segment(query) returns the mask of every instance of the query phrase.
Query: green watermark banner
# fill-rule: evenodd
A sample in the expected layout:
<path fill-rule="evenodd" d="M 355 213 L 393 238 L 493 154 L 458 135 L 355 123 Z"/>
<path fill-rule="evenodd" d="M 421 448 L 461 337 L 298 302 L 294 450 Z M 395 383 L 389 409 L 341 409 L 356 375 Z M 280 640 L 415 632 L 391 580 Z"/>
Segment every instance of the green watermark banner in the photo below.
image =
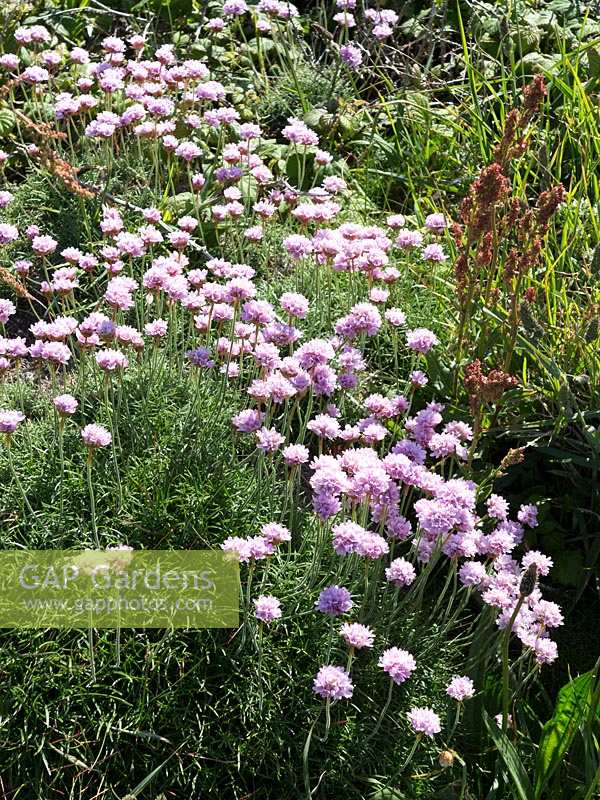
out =
<path fill-rule="evenodd" d="M 125 547 L 105 550 L 62 551 L 54 550 L 28 551 L 0 551 L 0 628 L 120 628 L 129 627 L 152 628 L 236 628 L 239 621 L 239 563 L 225 552 L 208 550 L 174 551 L 135 551 Z"/>

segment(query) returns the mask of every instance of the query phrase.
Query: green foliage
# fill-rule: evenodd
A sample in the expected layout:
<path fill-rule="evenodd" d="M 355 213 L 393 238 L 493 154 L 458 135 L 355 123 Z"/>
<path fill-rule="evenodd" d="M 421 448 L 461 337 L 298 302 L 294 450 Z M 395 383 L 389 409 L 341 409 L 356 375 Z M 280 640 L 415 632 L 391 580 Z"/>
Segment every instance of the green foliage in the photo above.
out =
<path fill-rule="evenodd" d="M 570 776 L 576 776 L 570 790 L 579 789 L 578 795 L 583 797 L 588 790 L 591 797 L 600 787 L 597 772 L 600 767 L 597 744 L 600 733 L 600 660 L 593 670 L 579 676 L 571 681 L 559 691 L 553 716 L 544 726 L 538 748 L 534 798 L 559 798 L 565 789 Z M 578 737 L 579 763 L 571 764 L 566 755 L 575 749 L 572 744 Z M 583 793 L 578 785 L 583 776 L 585 782 Z"/>
<path fill-rule="evenodd" d="M 514 508 L 521 502 L 541 502 L 540 525 L 526 534 L 525 547 L 542 549 L 555 560 L 549 586 L 571 616 L 586 616 L 575 643 L 565 635 L 565 661 L 541 684 L 515 664 L 513 681 L 524 694 L 515 729 L 504 735 L 489 716 L 500 709 L 495 621 L 485 614 L 472 635 L 470 602 L 459 632 L 445 628 L 429 605 L 394 619 L 378 646 L 400 642 L 419 654 L 419 671 L 408 687 L 396 687 L 378 735 L 370 737 L 387 694 L 387 679 L 366 659 L 357 658 L 362 688 L 343 711 L 336 709 L 329 735 L 310 689 L 317 654 L 342 662 L 347 653 L 306 610 L 323 586 L 308 581 L 317 531 L 304 484 L 295 510 L 298 536 L 309 545 L 260 574 L 260 590 L 273 591 L 287 603 L 286 619 L 259 648 L 256 622 L 236 633 L 126 631 L 119 666 L 113 632 L 94 635 L 98 680 L 91 682 L 86 638 L 82 632 L 2 632 L 0 670 L 9 684 L 0 704 L 3 790 L 11 797 L 147 796 L 295 797 L 302 793 L 305 734 L 314 722 L 306 769 L 316 797 L 429 798 L 559 800 L 567 790 L 574 800 L 591 800 L 598 793 L 598 666 L 563 686 L 551 711 L 554 682 L 589 666 L 589 641 L 597 626 L 597 607 L 588 600 L 597 589 L 600 444 L 598 326 L 600 299 L 598 84 L 600 73 L 599 26 L 588 8 L 574 1 L 403 4 L 399 41 L 355 74 L 340 69 L 335 42 L 316 34 L 305 17 L 273 43 L 244 23 L 207 44 L 202 26 L 222 5 L 191 0 L 145 0 L 104 4 L 88 0 L 51 0 L 21 7 L 6 20 L 5 46 L 12 52 L 16 25 L 40 22 L 71 45 L 98 41 L 117 25 L 146 31 L 160 43 L 171 36 L 186 57 L 207 59 L 242 118 L 262 123 L 265 163 L 307 193 L 328 173 L 345 177 L 351 196 L 340 220 L 383 225 L 387 213 L 403 212 L 414 227 L 431 211 L 444 211 L 453 221 L 480 168 L 489 162 L 505 121 L 530 76 L 543 73 L 550 93 L 524 156 L 510 164 L 515 197 L 526 204 L 561 180 L 568 195 L 543 244 L 541 260 L 522 288 L 534 290 L 534 300 L 519 298 L 513 351 L 507 364 L 521 384 L 485 415 L 471 471 L 458 472 L 508 496 Z M 279 517 L 285 505 L 284 476 L 268 470 L 262 475 L 233 434 L 228 420 L 243 400 L 233 390 L 221 404 L 219 380 L 194 380 L 181 364 L 159 359 L 132 367 L 117 391 L 126 399 L 119 421 L 120 453 L 100 452 L 93 459 L 99 531 L 103 544 L 128 543 L 136 547 L 215 547 L 228 535 L 251 535 L 261 523 Z M 25 520 L 22 497 L 0 450 L 0 543 L 5 547 L 69 547 L 92 543 L 84 451 L 77 430 L 93 413 L 108 426 L 111 415 L 98 374 L 91 371 L 78 385 L 68 373 L 63 389 L 77 391 L 82 406 L 66 428 L 64 481 L 60 476 L 56 420 L 48 408 L 52 387 L 46 374 L 2 387 L 3 403 L 23 404 L 29 418 L 13 462 L 35 513 Z M 166 200 L 155 194 L 147 153 L 127 152 L 116 160 L 83 138 L 68 156 L 86 181 L 135 205 L 122 214 L 136 220 L 135 207 L 160 204 L 168 223 L 190 212 L 201 217 L 204 245 L 255 267 L 262 295 L 274 302 L 284 290 L 305 292 L 313 304 L 305 335 L 328 336 L 332 317 L 362 298 L 346 273 L 321 286 L 288 259 L 281 242 L 293 230 L 288 209 L 266 226 L 262 244 L 248 247 L 239 230 L 209 218 L 208 205 L 196 210 L 186 175 L 170 163 Z M 456 357 L 458 301 L 452 266 L 456 253 L 449 236 L 443 241 L 451 259 L 433 268 L 407 253 L 388 305 L 402 306 L 411 326 L 432 327 L 452 357 L 430 361 L 428 398 L 449 398 L 449 415 L 463 420 L 466 401 L 459 370 L 477 356 L 489 367 L 501 366 L 506 352 L 507 308 L 479 299 L 464 353 Z M 0 111 L 0 137 L 18 152 L 7 173 L 15 198 L 1 220 L 38 225 L 58 240 L 60 248 L 92 240 L 102 198 L 83 204 L 48 173 L 27 170 L 14 114 L 4 106 Z M 410 773 L 395 778 L 413 743 L 406 730 L 405 713 L 411 704 L 430 704 L 455 672 L 464 672 L 467 666 L 480 692 L 465 712 L 454 767 L 430 770 L 438 745 L 420 745 Z M 394 391 L 414 363 L 388 332 L 366 348 L 380 387 Z M 302 117 L 333 156 L 333 167 L 320 170 L 310 154 L 283 142 L 279 133 L 290 116 Z M 259 196 L 256 180 L 247 177 L 239 184 L 246 207 Z M 498 467 L 510 448 L 523 448 L 524 461 L 503 471 Z M 307 13 L 320 22 L 327 20 L 324 5 L 307 3 Z M 52 120 L 51 106 L 37 103 L 22 108 Z M 6 266 L 19 254 L 17 245 L 1 251 Z M 503 254 L 491 283 L 502 289 Z M 319 581 L 337 568 L 325 560 Z M 204 252 L 193 253 L 194 266 L 202 267 Z M 445 721 L 450 712 L 441 702 L 435 706 Z M 213 168 L 208 146 L 202 169 Z"/>

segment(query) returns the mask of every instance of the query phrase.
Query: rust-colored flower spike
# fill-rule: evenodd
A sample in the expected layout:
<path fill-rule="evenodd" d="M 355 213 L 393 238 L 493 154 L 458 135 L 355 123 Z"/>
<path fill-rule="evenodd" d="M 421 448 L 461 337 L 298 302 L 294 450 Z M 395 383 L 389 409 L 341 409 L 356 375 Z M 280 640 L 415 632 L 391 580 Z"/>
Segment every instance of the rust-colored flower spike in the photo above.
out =
<path fill-rule="evenodd" d="M 465 388 L 469 395 L 470 408 L 474 411 L 483 403 L 496 403 L 507 389 L 515 387 L 518 383 L 516 378 L 499 369 L 491 369 L 487 375 L 482 370 L 481 361 L 478 359 L 465 367 L 465 375 L 464 382 Z"/>
<path fill-rule="evenodd" d="M 481 235 L 491 230 L 496 207 L 502 204 L 506 199 L 510 191 L 510 183 L 499 164 L 493 163 L 483 169 L 471 188 L 468 201 L 461 206 L 461 213 L 464 223 L 469 226 L 475 235 Z"/>
<path fill-rule="evenodd" d="M 4 267 L 0 267 L 0 283 L 3 283 L 13 290 L 17 296 L 26 299 L 32 299 L 32 297 L 25 286 L 8 270 Z"/>
<path fill-rule="evenodd" d="M 565 190 L 562 184 L 558 184 L 544 192 L 539 196 L 536 208 L 537 220 L 542 229 L 545 230 L 549 220 L 555 213 L 558 207 L 565 200 Z"/>
<path fill-rule="evenodd" d="M 13 110 L 13 112 L 17 118 L 27 130 L 43 140 L 54 139 L 67 140 L 67 134 L 63 132 L 56 130 L 52 124 L 41 122 L 35 122 L 18 110 Z"/>
<path fill-rule="evenodd" d="M 63 159 L 54 151 L 50 148 L 46 147 L 40 147 L 34 155 L 49 172 L 61 180 L 68 190 L 84 198 L 91 199 L 96 196 L 95 192 L 89 189 L 79 182 L 77 175 L 78 169 Z"/>
<path fill-rule="evenodd" d="M 532 116 L 539 111 L 542 103 L 548 94 L 543 75 L 536 75 L 531 83 L 526 86 L 523 91 L 523 108 L 525 113 Z"/>
<path fill-rule="evenodd" d="M 529 141 L 524 132 L 535 115 L 539 110 L 544 99 L 548 95 L 543 76 L 539 75 L 523 89 L 523 105 L 521 109 L 514 109 L 506 116 L 502 138 L 494 150 L 494 161 L 505 167 L 511 159 L 523 154 L 529 145 Z"/>

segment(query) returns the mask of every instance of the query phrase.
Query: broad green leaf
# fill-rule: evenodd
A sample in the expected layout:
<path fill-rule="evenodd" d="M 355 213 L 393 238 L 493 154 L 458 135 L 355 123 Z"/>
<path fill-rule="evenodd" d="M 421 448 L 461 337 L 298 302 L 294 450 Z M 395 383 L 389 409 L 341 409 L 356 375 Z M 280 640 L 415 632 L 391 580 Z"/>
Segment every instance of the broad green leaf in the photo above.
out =
<path fill-rule="evenodd" d="M 592 671 L 579 676 L 566 685 L 559 691 L 553 716 L 544 726 L 541 737 L 538 752 L 536 766 L 535 799 L 541 798 L 545 788 L 567 752 L 580 725 L 585 718 L 590 704 L 590 695 L 592 684 Z"/>

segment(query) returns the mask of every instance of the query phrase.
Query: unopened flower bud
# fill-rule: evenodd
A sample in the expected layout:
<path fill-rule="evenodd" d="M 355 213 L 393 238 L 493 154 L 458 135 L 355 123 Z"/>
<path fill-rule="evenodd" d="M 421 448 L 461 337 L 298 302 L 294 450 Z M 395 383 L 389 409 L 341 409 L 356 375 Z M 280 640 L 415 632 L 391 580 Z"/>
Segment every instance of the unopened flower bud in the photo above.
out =
<path fill-rule="evenodd" d="M 537 569 L 535 564 L 531 564 L 521 579 L 519 590 L 521 596 L 526 597 L 532 594 L 535 588 L 537 579 Z"/>
<path fill-rule="evenodd" d="M 453 751 L 449 750 L 444 750 L 439 753 L 438 762 L 441 768 L 445 768 L 452 767 L 454 762 L 454 755 Z"/>

